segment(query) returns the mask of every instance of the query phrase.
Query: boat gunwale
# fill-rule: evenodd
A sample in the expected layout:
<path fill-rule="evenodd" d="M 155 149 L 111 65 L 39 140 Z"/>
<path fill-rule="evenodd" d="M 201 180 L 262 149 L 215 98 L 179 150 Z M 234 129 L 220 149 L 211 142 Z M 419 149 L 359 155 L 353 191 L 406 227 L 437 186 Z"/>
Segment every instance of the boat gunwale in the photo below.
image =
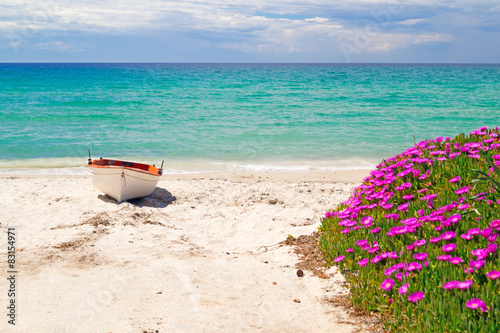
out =
<path fill-rule="evenodd" d="M 137 172 L 148 175 L 160 177 L 161 176 L 160 169 L 154 166 L 146 164 L 141 163 L 131 162 L 121 160 L 107 159 L 97 159 L 99 160 L 94 160 L 87 166 L 98 169 L 112 169 L 121 170 L 125 169 L 131 171 Z M 109 163 L 111 161 L 123 163 L 128 163 L 136 165 L 141 165 L 149 168 L 148 169 L 152 168 L 154 171 L 145 170 L 138 167 L 127 165 L 117 165 L 109 164 L 103 165 L 99 164 L 100 161 L 105 163 Z"/>

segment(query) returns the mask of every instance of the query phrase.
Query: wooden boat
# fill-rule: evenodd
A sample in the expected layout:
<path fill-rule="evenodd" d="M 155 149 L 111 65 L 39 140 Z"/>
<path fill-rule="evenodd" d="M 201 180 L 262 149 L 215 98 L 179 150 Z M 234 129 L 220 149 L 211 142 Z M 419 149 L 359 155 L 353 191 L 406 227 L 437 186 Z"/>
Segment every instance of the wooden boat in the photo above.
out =
<path fill-rule="evenodd" d="M 120 160 L 106 159 L 101 158 L 96 160 L 91 160 L 89 151 L 89 156 L 88 165 L 93 175 L 92 182 L 93 186 L 100 191 L 112 197 L 119 203 L 126 200 L 148 196 L 155 190 L 158 181 L 162 173 L 162 168 L 158 168 L 153 165 L 124 161 Z"/>

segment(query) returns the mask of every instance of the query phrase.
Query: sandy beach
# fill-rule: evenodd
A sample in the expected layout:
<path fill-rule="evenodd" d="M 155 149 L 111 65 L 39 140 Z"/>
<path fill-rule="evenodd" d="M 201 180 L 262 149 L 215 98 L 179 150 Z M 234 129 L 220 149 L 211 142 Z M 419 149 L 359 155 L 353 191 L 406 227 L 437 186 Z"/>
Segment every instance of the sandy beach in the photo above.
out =
<path fill-rule="evenodd" d="M 299 259 L 292 246 L 280 244 L 288 238 L 311 234 L 316 230 L 325 211 L 346 199 L 369 171 L 313 171 L 309 172 L 245 173 L 163 175 L 154 193 L 147 198 L 119 204 L 93 188 L 90 176 L 40 176 L 2 175 L 0 179 L 1 253 L 7 258 L 7 228 L 16 228 L 16 326 L 8 325 L 5 313 L 0 323 L 0 331 L 6 332 L 369 332 L 370 326 L 352 315 L 349 309 L 332 304 L 328 299 L 347 295 L 343 277 L 332 268 L 326 272 L 327 278 L 320 278 L 307 270 L 299 278 L 296 265 Z M 6 258 L 0 264 L 3 277 L 0 281 L 2 307 L 6 314 L 8 283 Z"/>

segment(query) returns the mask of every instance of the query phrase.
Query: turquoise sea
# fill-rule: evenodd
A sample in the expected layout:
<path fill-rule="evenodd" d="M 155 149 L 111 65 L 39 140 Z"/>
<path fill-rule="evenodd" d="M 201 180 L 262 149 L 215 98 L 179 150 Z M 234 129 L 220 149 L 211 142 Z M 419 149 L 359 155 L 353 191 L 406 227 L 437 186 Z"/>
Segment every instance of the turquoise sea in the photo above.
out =
<path fill-rule="evenodd" d="M 159 165 L 165 159 L 165 173 L 225 170 L 293 170 L 371 168 L 382 159 L 392 156 L 421 140 L 441 136 L 452 136 L 484 126 L 493 127 L 500 126 L 500 65 L 442 64 L 149 64 L 0 64 L 0 172 L 84 173 L 88 148 L 94 157 L 126 158 Z"/>

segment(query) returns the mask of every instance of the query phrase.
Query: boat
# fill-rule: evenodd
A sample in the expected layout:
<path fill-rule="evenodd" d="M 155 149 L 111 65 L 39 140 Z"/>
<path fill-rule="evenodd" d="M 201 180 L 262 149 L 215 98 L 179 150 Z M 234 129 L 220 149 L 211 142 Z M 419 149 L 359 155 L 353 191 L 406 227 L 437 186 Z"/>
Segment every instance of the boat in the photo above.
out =
<path fill-rule="evenodd" d="M 88 165 L 92 174 L 92 184 L 96 189 L 113 198 L 119 203 L 132 199 L 143 197 L 151 195 L 155 189 L 159 179 L 162 174 L 162 167 L 158 168 L 153 165 L 110 159 L 103 159 L 103 158 L 92 160 L 89 152 Z"/>

